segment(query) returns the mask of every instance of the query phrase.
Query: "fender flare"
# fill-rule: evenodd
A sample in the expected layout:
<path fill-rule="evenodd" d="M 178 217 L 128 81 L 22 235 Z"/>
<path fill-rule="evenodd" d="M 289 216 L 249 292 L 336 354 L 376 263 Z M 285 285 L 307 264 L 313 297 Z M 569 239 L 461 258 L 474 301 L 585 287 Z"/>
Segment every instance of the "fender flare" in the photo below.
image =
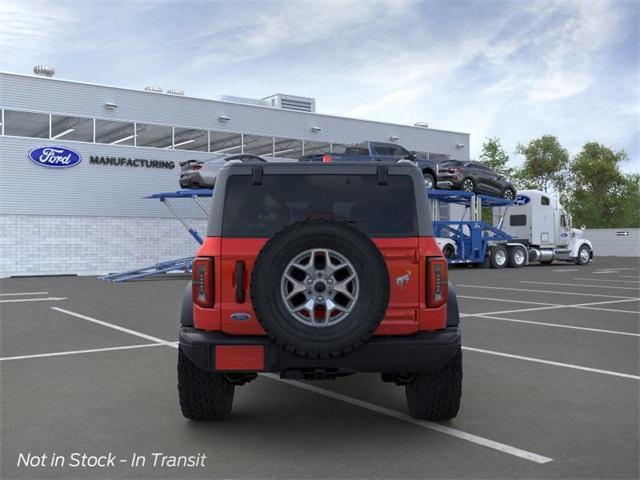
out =
<path fill-rule="evenodd" d="M 448 287 L 447 310 L 447 326 L 459 326 L 459 309 L 457 300 L 457 296 L 453 286 L 451 282 L 448 282 Z"/>
<path fill-rule="evenodd" d="M 193 282 L 189 281 L 184 291 L 183 296 L 181 310 L 180 322 L 182 327 L 194 327 L 193 318 L 193 310 L 192 287 L 192 283 Z"/>
<path fill-rule="evenodd" d="M 593 258 L 593 254 L 594 252 L 592 244 L 589 240 L 585 239 L 580 239 L 573 247 L 571 251 L 571 257 L 576 258 L 578 254 L 579 249 L 584 245 L 586 245 L 589 249 L 591 253 L 591 257 Z"/>

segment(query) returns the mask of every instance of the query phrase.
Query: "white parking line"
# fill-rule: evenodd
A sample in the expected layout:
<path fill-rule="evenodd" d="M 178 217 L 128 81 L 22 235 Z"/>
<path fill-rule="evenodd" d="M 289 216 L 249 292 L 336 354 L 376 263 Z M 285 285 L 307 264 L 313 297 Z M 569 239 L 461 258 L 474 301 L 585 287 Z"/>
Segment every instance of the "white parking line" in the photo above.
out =
<path fill-rule="evenodd" d="M 591 288 L 603 288 L 618 289 L 639 291 L 640 287 L 624 287 L 616 285 L 593 285 L 587 284 L 565 283 L 548 282 L 536 281 L 522 281 L 522 280 L 518 283 L 531 284 L 551 285 L 566 286 L 574 286 L 584 288 L 584 287 Z"/>
<path fill-rule="evenodd" d="M 640 315 L 640 312 L 631 310 L 614 309 L 585 306 L 577 306 L 574 308 L 591 310 L 604 311 L 618 313 L 623 313 L 627 314 Z"/>
<path fill-rule="evenodd" d="M 601 305 L 615 303 L 620 303 L 636 301 L 640 300 L 640 298 L 628 298 L 630 299 L 618 300 L 614 300 L 577 304 L 559 305 L 549 304 L 550 306 L 539 307 L 519 309 L 472 313 L 460 313 L 461 317 L 480 315 L 489 315 L 511 313 L 527 312 L 549 310 L 566 308 L 589 309 L 600 310 L 605 311 L 636 314 L 636 311 L 600 308 L 593 307 L 596 305 Z"/>
<path fill-rule="evenodd" d="M 66 297 L 47 297 L 46 298 L 42 298 L 20 299 L 6 299 L 0 300 L 0 303 L 13 303 L 26 302 L 49 301 L 58 301 L 65 300 L 68 298 Z"/>
<path fill-rule="evenodd" d="M 415 419 L 406 414 L 354 398 L 304 383 L 292 380 L 282 379 L 278 376 L 273 374 L 263 374 L 262 376 L 308 391 L 381 414 L 415 425 L 442 433 L 476 444 L 496 450 L 537 463 L 542 464 L 553 461 L 553 459 L 482 437 L 436 423 L 423 420 Z"/>
<path fill-rule="evenodd" d="M 640 376 L 623 373 L 580 366 L 578 365 L 557 362 L 536 358 L 517 355 L 481 349 L 463 346 L 462 349 L 466 351 L 470 351 L 492 355 L 509 358 L 550 365 L 590 372 L 631 379 L 640 380 Z"/>
<path fill-rule="evenodd" d="M 635 276 L 620 275 L 619 277 L 622 278 L 632 278 L 637 279 L 638 277 L 637 275 Z"/>
<path fill-rule="evenodd" d="M 160 338 L 149 335 L 130 329 L 80 314 L 57 307 L 49 307 L 53 310 L 88 321 L 100 325 L 107 327 L 151 341 L 169 346 L 174 346 L 173 342 L 169 342 Z"/>
<path fill-rule="evenodd" d="M 543 293 L 578 296 L 599 297 L 611 298 L 628 299 L 637 299 L 636 297 L 622 296 L 599 294 L 591 293 L 569 292 L 550 290 L 527 289 L 519 288 L 506 287 L 486 286 L 466 284 L 456 284 L 456 287 L 464 287 L 471 288 L 488 289 L 512 291 L 535 293 Z"/>
<path fill-rule="evenodd" d="M 581 269 L 555 269 L 551 271 L 554 272 L 571 272 L 578 271 Z"/>
<path fill-rule="evenodd" d="M 482 297 L 462 295 L 457 295 L 456 294 L 457 298 L 471 299 L 484 300 L 498 302 L 517 303 L 537 305 L 552 306 L 564 306 L 558 304 L 538 302 L 520 300 L 506 299 L 500 298 Z"/>
<path fill-rule="evenodd" d="M 56 352 L 51 353 L 27 355 L 7 357 L 0 358 L 0 361 L 7 361 L 27 359 L 49 357 L 73 355 L 89 353 L 100 352 L 124 350 L 133 349 L 153 347 L 164 346 L 164 344 L 156 343 L 150 343 L 152 344 L 129 345 L 130 346 L 111 347 L 92 349 L 70 351 Z"/>
<path fill-rule="evenodd" d="M 620 283 L 636 283 L 640 284 L 640 281 L 621 280 L 605 279 L 599 278 L 595 279 L 589 278 L 574 277 L 571 279 L 575 280 L 592 281 Z M 638 277 L 633 277 L 636 278 Z"/>
<path fill-rule="evenodd" d="M 517 323 L 530 324 L 544 326 L 579 330 L 591 332 L 611 334 L 640 337 L 639 333 L 626 332 L 601 329 L 568 325 L 534 321 L 508 318 L 486 315 L 479 315 L 468 315 L 467 317 L 483 318 Z"/>
<path fill-rule="evenodd" d="M 380 413 L 417 425 L 474 443 L 537 463 L 548 463 L 554 459 L 533 453 L 462 431 L 431 422 L 414 419 L 408 415 L 363 401 L 299 382 L 281 379 L 275 374 L 262 374 L 262 376 L 313 392 Z M 149 339 L 161 345 L 177 348 L 177 342 L 171 342 L 136 331 L 63 309 L 56 307 L 51 307 L 53 310 L 134 335 L 143 338 Z"/>
<path fill-rule="evenodd" d="M 0 296 L 16 296 L 35 295 L 47 295 L 50 293 L 48 292 L 22 292 L 18 293 L 0 293 Z"/>

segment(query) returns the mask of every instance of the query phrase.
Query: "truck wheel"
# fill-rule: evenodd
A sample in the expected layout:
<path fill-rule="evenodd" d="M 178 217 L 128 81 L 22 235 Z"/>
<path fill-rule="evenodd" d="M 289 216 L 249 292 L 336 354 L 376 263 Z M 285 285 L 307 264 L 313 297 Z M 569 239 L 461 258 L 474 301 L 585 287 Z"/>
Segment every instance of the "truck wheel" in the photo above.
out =
<path fill-rule="evenodd" d="M 362 232 L 349 224 L 332 220 L 316 219 L 296 223 L 285 228 L 266 243 L 256 260 L 251 276 L 251 297 L 257 319 L 272 340 L 286 350 L 303 357 L 332 357 L 344 354 L 363 344 L 371 335 L 385 315 L 389 297 L 389 276 L 383 256 L 373 242 Z"/>
<path fill-rule="evenodd" d="M 437 371 L 420 373 L 405 387 L 408 409 L 411 416 L 415 418 L 435 421 L 451 419 L 457 415 L 459 409 L 462 390 L 462 353 L 460 349 L 449 363 Z"/>
<path fill-rule="evenodd" d="M 431 189 L 435 188 L 435 181 L 434 177 L 430 172 L 426 171 L 424 173 L 423 171 L 423 176 L 426 189 Z"/>
<path fill-rule="evenodd" d="M 215 420 L 227 418 L 231 415 L 234 393 L 234 385 L 227 380 L 223 374 L 206 372 L 200 369 L 190 361 L 186 355 L 179 348 L 178 357 L 178 389 L 180 403 L 183 415 L 187 418 L 195 420 Z"/>
<path fill-rule="evenodd" d="M 578 249 L 578 254 L 576 258 L 576 264 L 581 265 L 585 265 L 590 262 L 591 257 L 591 253 L 589 248 L 587 245 L 583 245 Z"/>
<path fill-rule="evenodd" d="M 526 263 L 527 253 L 525 249 L 516 245 L 515 247 L 508 247 L 508 259 L 507 266 L 511 268 L 518 268 L 523 267 Z"/>
<path fill-rule="evenodd" d="M 506 266 L 508 259 L 507 249 L 501 245 L 496 245 L 491 248 L 490 257 L 490 267 L 494 269 L 503 268 Z"/>

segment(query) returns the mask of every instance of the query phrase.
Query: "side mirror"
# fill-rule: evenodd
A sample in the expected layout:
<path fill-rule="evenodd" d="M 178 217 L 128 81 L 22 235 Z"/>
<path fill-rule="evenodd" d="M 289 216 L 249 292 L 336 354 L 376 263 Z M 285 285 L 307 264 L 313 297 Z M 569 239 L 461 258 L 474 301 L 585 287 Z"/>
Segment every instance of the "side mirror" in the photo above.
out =
<path fill-rule="evenodd" d="M 586 230 L 586 225 L 583 224 L 580 228 L 582 231 Z"/>

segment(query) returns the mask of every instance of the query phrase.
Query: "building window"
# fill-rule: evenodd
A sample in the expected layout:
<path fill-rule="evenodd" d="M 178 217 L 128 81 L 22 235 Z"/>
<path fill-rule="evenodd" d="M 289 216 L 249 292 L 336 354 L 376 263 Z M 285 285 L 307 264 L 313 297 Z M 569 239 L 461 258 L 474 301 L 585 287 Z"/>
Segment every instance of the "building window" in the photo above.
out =
<path fill-rule="evenodd" d="M 273 156 L 283 158 L 292 158 L 297 159 L 302 156 L 302 141 L 300 140 L 276 137 L 274 140 L 274 151 Z"/>
<path fill-rule="evenodd" d="M 49 138 L 49 114 L 4 110 L 4 135 L 40 138 Z"/>
<path fill-rule="evenodd" d="M 304 155 L 314 155 L 328 153 L 331 151 L 331 147 L 330 143 L 326 142 L 304 141 Z"/>
<path fill-rule="evenodd" d="M 51 139 L 56 139 L 89 142 L 93 142 L 93 119 L 58 115 L 52 115 L 51 120 Z"/>
<path fill-rule="evenodd" d="M 236 133 L 220 132 L 210 131 L 210 152 L 214 153 L 233 154 L 242 153 L 242 135 Z"/>
<path fill-rule="evenodd" d="M 541 205 L 546 206 L 550 205 L 550 199 L 548 197 L 544 196 L 542 196 L 541 199 Z"/>
<path fill-rule="evenodd" d="M 134 124 L 132 123 L 116 121 L 95 119 L 95 141 L 98 143 L 125 145 L 134 145 Z"/>
<path fill-rule="evenodd" d="M 174 148 L 182 150 L 203 151 L 208 151 L 208 132 L 205 130 L 189 129 L 176 127 L 174 130 Z"/>
<path fill-rule="evenodd" d="M 273 157 L 273 137 L 262 136 L 256 135 L 244 135 L 244 148 L 243 152 L 255 155 Z"/>
<path fill-rule="evenodd" d="M 136 146 L 152 147 L 159 148 L 171 148 L 173 144 L 173 132 L 171 127 L 157 125 L 136 123 Z"/>

